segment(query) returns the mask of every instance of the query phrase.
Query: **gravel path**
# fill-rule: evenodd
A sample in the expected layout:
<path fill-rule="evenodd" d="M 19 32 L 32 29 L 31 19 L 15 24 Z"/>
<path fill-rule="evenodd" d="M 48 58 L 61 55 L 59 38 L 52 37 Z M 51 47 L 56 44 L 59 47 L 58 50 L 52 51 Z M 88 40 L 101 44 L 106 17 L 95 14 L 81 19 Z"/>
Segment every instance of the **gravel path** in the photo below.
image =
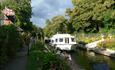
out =
<path fill-rule="evenodd" d="M 26 70 L 27 63 L 28 51 L 28 47 L 30 49 L 33 42 L 34 44 L 35 40 L 36 39 L 31 38 L 29 46 L 30 47 L 26 46 L 18 53 L 17 52 L 17 56 L 13 59 L 11 60 L 13 61 L 11 61 L 7 64 L 4 66 L 2 70 Z"/>
<path fill-rule="evenodd" d="M 23 50 L 16 54 L 18 55 L 11 61 L 7 64 L 5 66 L 2 70 L 26 70 L 27 56 L 27 50 L 28 52 L 27 47 L 25 47 L 22 49 Z"/>

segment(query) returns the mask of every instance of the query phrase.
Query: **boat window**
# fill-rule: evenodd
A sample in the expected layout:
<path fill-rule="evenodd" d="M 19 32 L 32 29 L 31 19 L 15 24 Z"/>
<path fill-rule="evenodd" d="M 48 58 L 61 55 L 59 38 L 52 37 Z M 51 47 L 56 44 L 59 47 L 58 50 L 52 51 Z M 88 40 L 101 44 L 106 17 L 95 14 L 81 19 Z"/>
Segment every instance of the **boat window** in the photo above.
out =
<path fill-rule="evenodd" d="M 71 38 L 71 41 L 74 42 L 75 42 L 75 38 Z"/>
<path fill-rule="evenodd" d="M 50 43 L 50 41 L 51 40 L 47 39 L 46 38 L 45 43 Z"/>
<path fill-rule="evenodd" d="M 63 38 L 61 38 L 60 37 L 59 42 L 63 42 Z"/>
<path fill-rule="evenodd" d="M 65 38 L 65 43 L 69 43 L 69 38 Z"/>
<path fill-rule="evenodd" d="M 58 39 L 55 39 L 55 42 L 58 42 Z"/>
<path fill-rule="evenodd" d="M 54 41 L 55 40 L 52 40 L 52 44 Z"/>

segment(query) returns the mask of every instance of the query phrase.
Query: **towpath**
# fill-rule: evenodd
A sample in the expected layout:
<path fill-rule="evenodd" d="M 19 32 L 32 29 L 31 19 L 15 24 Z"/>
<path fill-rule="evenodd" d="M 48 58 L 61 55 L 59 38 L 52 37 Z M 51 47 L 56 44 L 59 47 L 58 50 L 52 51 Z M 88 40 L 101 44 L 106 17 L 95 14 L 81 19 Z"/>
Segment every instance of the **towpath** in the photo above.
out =
<path fill-rule="evenodd" d="M 13 61 L 11 61 L 4 66 L 2 70 L 26 70 L 27 64 L 28 51 L 31 47 L 32 44 L 35 43 L 36 39 L 32 38 L 30 40 L 29 46 L 27 46 L 25 45 L 20 52 L 19 51 L 14 59 L 11 60 Z"/>
<path fill-rule="evenodd" d="M 14 59 L 4 66 L 2 70 L 26 70 L 27 58 L 27 54 L 28 48 L 26 46 L 18 53 L 17 54 L 17 55 Z"/>

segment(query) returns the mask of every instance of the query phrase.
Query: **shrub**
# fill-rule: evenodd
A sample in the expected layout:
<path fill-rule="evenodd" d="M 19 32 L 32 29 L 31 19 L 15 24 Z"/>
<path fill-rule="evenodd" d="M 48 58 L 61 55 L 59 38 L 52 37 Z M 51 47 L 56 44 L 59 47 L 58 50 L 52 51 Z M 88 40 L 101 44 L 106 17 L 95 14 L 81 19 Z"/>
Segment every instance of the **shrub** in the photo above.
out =
<path fill-rule="evenodd" d="M 99 47 L 107 48 L 115 50 L 115 39 L 112 39 L 106 38 L 104 41 L 98 44 Z"/>
<path fill-rule="evenodd" d="M 34 44 L 31 49 L 30 52 L 28 60 L 28 63 L 27 70 L 71 70 L 67 64 L 62 60 L 61 59 L 59 56 L 51 52 L 46 52 L 44 51 L 45 49 L 43 44 L 39 42 L 36 43 L 38 44 Z"/>

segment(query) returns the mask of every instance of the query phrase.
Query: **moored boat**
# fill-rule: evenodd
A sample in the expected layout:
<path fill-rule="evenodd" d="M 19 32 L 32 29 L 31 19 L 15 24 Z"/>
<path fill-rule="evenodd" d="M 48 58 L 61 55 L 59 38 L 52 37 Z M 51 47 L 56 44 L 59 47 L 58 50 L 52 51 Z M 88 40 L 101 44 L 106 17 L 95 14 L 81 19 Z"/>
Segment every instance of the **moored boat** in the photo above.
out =
<path fill-rule="evenodd" d="M 50 41 L 51 45 L 56 47 L 57 49 L 62 50 L 68 50 L 66 51 L 74 50 L 76 46 L 75 47 L 76 44 L 75 37 L 69 34 L 57 34 L 53 35 L 50 39 Z"/>

